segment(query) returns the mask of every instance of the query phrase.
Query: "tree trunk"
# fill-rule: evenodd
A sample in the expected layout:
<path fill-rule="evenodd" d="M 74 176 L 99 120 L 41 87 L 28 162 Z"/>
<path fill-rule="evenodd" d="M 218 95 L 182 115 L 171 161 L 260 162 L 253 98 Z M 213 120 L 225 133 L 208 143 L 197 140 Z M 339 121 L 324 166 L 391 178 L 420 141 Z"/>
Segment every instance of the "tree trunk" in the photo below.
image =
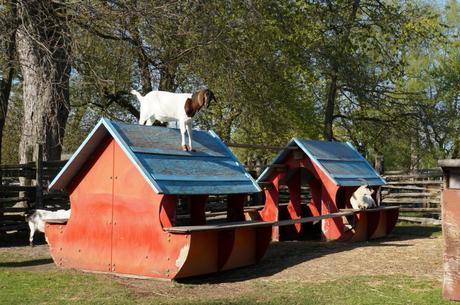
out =
<path fill-rule="evenodd" d="M 175 83 L 175 78 L 176 66 L 168 64 L 160 68 L 160 73 L 159 90 L 172 92 L 176 92 L 177 86 Z M 152 124 L 155 126 L 168 126 L 168 124 L 167 123 L 163 123 L 157 120 Z"/>
<path fill-rule="evenodd" d="M 177 86 L 175 82 L 175 78 L 176 66 L 172 64 L 165 64 L 160 70 L 160 75 L 159 90 L 172 92 L 176 92 Z"/>
<path fill-rule="evenodd" d="M 23 94 L 24 118 L 19 149 L 20 163 L 30 162 L 37 157 L 36 144 L 40 142 L 43 146 L 43 160 L 59 160 L 62 150 L 63 138 L 69 111 L 69 75 L 70 71 L 69 54 L 69 32 L 65 18 L 66 12 L 64 7 L 61 3 L 42 0 L 27 1 L 22 0 L 18 2 L 18 12 L 22 22 L 19 26 L 16 37 L 17 43 L 17 51 L 23 78 Z"/>
<path fill-rule="evenodd" d="M 339 72 L 337 64 L 332 59 L 332 71 L 329 85 L 327 95 L 326 105 L 325 110 L 324 133 L 324 138 L 329 141 L 333 141 L 333 128 L 334 112 L 338 88 L 337 84 L 338 80 L 338 72 Z M 340 47 L 344 50 L 346 50 L 349 43 L 349 38 L 351 30 L 353 26 L 360 3 L 360 0 L 354 0 L 352 4 L 351 10 L 350 14 L 348 18 L 348 22 L 347 26 L 342 34 L 337 33 L 337 35 L 341 35 L 339 40 L 340 42 Z M 330 9 L 334 9 L 332 5 Z"/>
<path fill-rule="evenodd" d="M 140 51 L 139 50 L 138 63 L 140 71 L 140 77 L 143 93 L 144 95 L 148 93 L 153 90 L 152 85 L 151 75 L 150 73 L 149 64 L 144 54 Z"/>
<path fill-rule="evenodd" d="M 333 141 L 333 123 L 335 103 L 336 98 L 337 94 L 337 70 L 334 66 L 334 70 L 329 84 L 326 102 L 325 112 L 324 131 L 324 136 L 325 140 L 329 141 Z"/>

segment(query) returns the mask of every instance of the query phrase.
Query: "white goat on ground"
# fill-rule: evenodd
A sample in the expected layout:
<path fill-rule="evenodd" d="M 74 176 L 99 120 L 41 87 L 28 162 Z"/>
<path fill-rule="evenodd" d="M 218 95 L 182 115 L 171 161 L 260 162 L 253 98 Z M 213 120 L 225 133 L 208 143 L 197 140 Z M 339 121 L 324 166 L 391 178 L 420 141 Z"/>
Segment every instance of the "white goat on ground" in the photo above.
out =
<path fill-rule="evenodd" d="M 203 106 L 208 107 L 211 100 L 216 100 L 214 94 L 208 89 L 202 89 L 193 94 L 187 93 L 174 93 L 163 91 L 152 91 L 143 96 L 134 89 L 130 93 L 136 96 L 140 103 L 140 113 L 139 124 L 143 124 L 152 125 L 155 120 L 162 122 L 178 121 L 181 134 L 181 143 L 183 151 L 194 151 L 192 145 L 192 118 Z M 185 134 L 187 130 L 189 141 L 189 147 L 185 143 Z"/>
<path fill-rule="evenodd" d="M 45 221 L 53 219 L 66 219 L 70 218 L 71 210 L 63 210 L 63 209 L 55 211 L 51 211 L 39 209 L 36 209 L 31 215 L 26 216 L 26 220 L 28 223 L 30 230 L 30 234 L 29 238 L 30 246 L 34 246 L 33 242 L 33 238 L 36 231 L 44 232 L 45 228 Z"/>
<path fill-rule="evenodd" d="M 362 185 L 355 191 L 351 197 L 350 202 L 354 210 L 355 209 L 363 210 L 366 209 L 376 207 L 376 203 L 372 197 L 372 194 L 375 192 L 367 185 Z"/>

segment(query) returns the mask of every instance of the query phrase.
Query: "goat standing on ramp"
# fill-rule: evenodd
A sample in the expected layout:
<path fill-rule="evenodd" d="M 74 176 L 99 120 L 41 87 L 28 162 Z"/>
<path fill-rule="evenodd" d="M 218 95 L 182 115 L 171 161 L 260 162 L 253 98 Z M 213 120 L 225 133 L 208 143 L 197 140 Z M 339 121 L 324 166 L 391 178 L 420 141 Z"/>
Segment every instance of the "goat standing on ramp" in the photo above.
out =
<path fill-rule="evenodd" d="M 179 121 L 181 136 L 181 143 L 183 151 L 194 151 L 192 145 L 192 121 L 194 116 L 203 106 L 208 107 L 211 100 L 216 100 L 213 92 L 208 89 L 202 89 L 193 94 L 187 93 L 174 93 L 163 91 L 152 91 L 143 96 L 135 90 L 130 93 L 136 96 L 140 103 L 140 113 L 139 124 L 144 125 L 152 125 L 155 120 L 163 122 Z M 185 134 L 187 130 L 189 141 L 189 145 L 185 145 Z"/>

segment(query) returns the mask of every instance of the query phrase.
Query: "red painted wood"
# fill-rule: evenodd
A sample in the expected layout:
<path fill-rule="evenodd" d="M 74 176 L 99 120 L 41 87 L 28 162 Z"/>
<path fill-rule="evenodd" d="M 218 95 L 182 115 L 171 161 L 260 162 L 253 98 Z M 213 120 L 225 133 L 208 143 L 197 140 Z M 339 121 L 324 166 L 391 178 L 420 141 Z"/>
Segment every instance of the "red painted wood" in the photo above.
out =
<path fill-rule="evenodd" d="M 324 240 L 338 240 L 343 238 L 344 231 L 344 227 L 343 223 L 342 218 L 331 218 L 322 220 L 322 232 Z M 322 215 L 325 215 L 338 212 L 335 202 L 335 198 L 337 193 L 338 187 L 332 188 L 331 186 L 329 190 L 325 188 L 327 187 L 323 185 L 322 192 L 321 205 L 321 209 Z"/>
<path fill-rule="evenodd" d="M 174 226 L 175 224 L 176 219 L 175 218 L 177 206 L 177 196 L 173 195 L 164 195 L 158 198 L 156 202 L 160 202 L 160 213 L 159 217 L 160 219 L 160 223 L 163 228 L 168 228 Z"/>
<path fill-rule="evenodd" d="M 66 225 L 47 225 L 45 230 L 49 242 L 51 255 L 58 266 L 64 267 L 109 272 L 112 268 L 111 254 L 112 224 L 113 159 L 114 151 L 114 141 L 109 139 L 102 143 L 93 154 L 94 158 L 89 161 L 75 178 L 70 194 L 72 214 Z"/>
<path fill-rule="evenodd" d="M 56 224 L 46 226 L 46 235 L 48 239 L 52 257 L 56 264 L 62 267 L 172 279 L 203 274 L 231 268 L 240 267 L 255 263 L 261 258 L 269 245 L 266 241 L 270 239 L 270 231 L 254 228 L 207 232 L 195 232 L 191 234 L 171 234 L 162 229 L 174 225 L 177 197 L 160 195 L 155 192 L 115 141 L 107 139 L 99 148 L 75 178 L 69 191 L 71 200 L 72 214 L 66 225 Z M 242 210 L 240 195 L 232 199 L 237 202 L 234 207 Z M 198 196 L 191 201 L 204 202 L 207 196 Z M 202 221 L 202 208 L 201 209 L 194 221 Z"/>
<path fill-rule="evenodd" d="M 310 190 L 312 198 L 311 199 L 310 203 L 308 205 L 308 209 L 309 207 L 312 216 L 320 216 L 321 214 L 321 204 L 322 190 L 321 183 L 320 181 L 316 179 L 312 179 L 309 183 Z"/>
<path fill-rule="evenodd" d="M 460 190 L 456 189 L 444 189 L 442 196 L 442 220 L 443 218 L 442 227 L 444 243 L 443 264 L 444 268 L 443 281 L 443 298 L 453 300 L 460 300 L 460 241 L 459 237 L 460 233 Z"/>
<path fill-rule="evenodd" d="M 262 220 L 267 221 L 277 221 L 278 219 L 279 212 L 278 208 L 279 204 L 279 184 L 280 176 L 277 172 L 276 175 L 271 179 L 272 185 L 264 189 L 265 196 L 266 200 L 264 207 L 259 213 Z M 272 240 L 277 241 L 279 240 L 279 227 L 273 227 L 272 232 Z"/>
<path fill-rule="evenodd" d="M 301 204 L 301 185 L 300 174 L 299 172 L 290 179 L 288 183 L 289 197 L 288 207 L 287 207 L 290 219 L 299 219 L 302 217 Z M 294 225 L 296 233 L 300 233 L 302 225 L 299 223 Z"/>

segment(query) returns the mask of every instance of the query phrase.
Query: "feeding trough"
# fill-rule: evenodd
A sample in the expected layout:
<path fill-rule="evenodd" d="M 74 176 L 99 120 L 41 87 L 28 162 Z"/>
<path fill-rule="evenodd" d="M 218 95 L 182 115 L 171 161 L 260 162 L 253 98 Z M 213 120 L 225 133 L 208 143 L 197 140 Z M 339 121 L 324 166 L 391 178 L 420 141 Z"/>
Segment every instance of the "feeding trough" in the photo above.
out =
<path fill-rule="evenodd" d="M 247 194 L 261 191 L 259 187 L 217 135 L 212 132 L 194 131 L 194 147 L 197 152 L 184 152 L 179 148 L 180 130 L 168 128 L 132 125 L 102 119 L 50 185 L 50 190 L 63 189 L 69 192 L 72 212 L 66 223 L 47 223 L 45 232 L 54 262 L 60 267 L 161 278 L 174 279 L 221 271 L 257 263 L 265 253 L 270 241 L 272 222 L 245 221 L 243 207 Z M 205 212 L 208 196 L 227 194 L 227 211 L 223 219 L 216 223 L 207 223 Z M 189 203 L 186 225 L 178 223 L 177 213 L 179 196 Z"/>
<path fill-rule="evenodd" d="M 293 138 L 274 160 L 272 164 L 261 174 L 257 181 L 264 189 L 265 197 L 265 204 L 262 210 L 258 211 L 259 218 L 265 221 L 275 221 L 272 236 L 273 240 L 286 239 L 311 238 L 312 232 L 317 232 L 324 240 L 364 240 L 386 236 L 395 226 L 399 213 L 399 207 L 391 206 L 384 206 L 366 210 L 351 210 L 350 198 L 360 185 L 367 184 L 374 190 L 374 200 L 378 201 L 380 188 L 385 182 L 360 153 L 349 143 L 304 140 L 297 138 Z M 279 203 L 281 186 L 286 186 L 289 194 L 288 203 L 283 205 Z M 301 193 L 301 187 L 307 188 L 311 197 L 308 202 L 302 202 Z"/>

